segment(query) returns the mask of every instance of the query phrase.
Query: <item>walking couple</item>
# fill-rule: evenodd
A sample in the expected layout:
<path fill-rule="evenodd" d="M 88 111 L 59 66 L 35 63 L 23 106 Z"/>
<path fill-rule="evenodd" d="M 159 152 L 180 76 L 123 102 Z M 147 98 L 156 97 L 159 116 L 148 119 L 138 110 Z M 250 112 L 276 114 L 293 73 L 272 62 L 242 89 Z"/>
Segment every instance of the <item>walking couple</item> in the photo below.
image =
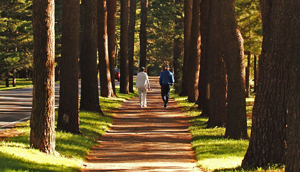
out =
<path fill-rule="evenodd" d="M 139 94 L 140 108 L 147 107 L 146 94 L 147 96 L 147 90 L 150 90 L 150 84 L 147 73 L 145 72 L 145 68 L 143 67 L 141 67 L 140 71 L 137 76 L 136 81 L 136 87 L 138 90 Z M 170 89 L 174 82 L 174 78 L 172 73 L 169 71 L 169 67 L 167 64 L 164 69 L 166 69 L 160 73 L 160 76 L 159 81 L 161 88 L 161 94 L 164 104 L 165 109 L 168 105 L 168 102 Z"/>

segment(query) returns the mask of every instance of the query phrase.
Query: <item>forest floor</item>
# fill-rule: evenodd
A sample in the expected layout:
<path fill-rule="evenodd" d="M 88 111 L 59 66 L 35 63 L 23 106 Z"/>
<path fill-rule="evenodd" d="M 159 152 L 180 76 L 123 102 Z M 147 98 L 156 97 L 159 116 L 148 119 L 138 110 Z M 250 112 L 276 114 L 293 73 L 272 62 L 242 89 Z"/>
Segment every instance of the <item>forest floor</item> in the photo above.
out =
<path fill-rule="evenodd" d="M 111 127 L 104 136 L 98 139 L 99 145 L 91 149 L 82 168 L 82 172 L 103 171 L 185 171 L 204 171 L 197 167 L 194 152 L 191 147 L 192 136 L 189 131 L 190 123 L 187 122 L 188 118 L 181 110 L 173 99 L 169 100 L 168 108 L 164 108 L 160 93 L 160 88 L 158 78 L 150 78 L 151 91 L 148 92 L 147 97 L 148 107 L 140 108 L 138 96 L 123 103 L 122 107 L 115 111 L 115 116 Z"/>

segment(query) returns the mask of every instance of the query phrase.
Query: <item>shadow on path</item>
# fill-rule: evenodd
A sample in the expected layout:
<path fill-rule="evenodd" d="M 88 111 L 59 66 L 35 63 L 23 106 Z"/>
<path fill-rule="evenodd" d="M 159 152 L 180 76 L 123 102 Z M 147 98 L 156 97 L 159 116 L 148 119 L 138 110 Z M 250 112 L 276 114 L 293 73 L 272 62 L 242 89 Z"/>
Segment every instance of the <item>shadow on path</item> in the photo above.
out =
<path fill-rule="evenodd" d="M 98 140 L 99 146 L 93 148 L 86 158 L 87 160 L 83 167 L 82 171 L 86 172 L 103 171 L 164 171 L 201 171 L 196 165 L 194 154 L 190 144 L 192 137 L 188 130 L 189 124 L 185 115 L 173 100 L 171 99 L 167 108 L 163 108 L 163 102 L 160 96 L 160 88 L 158 82 L 158 78 L 150 79 L 152 90 L 148 92 L 147 98 L 148 108 L 140 108 L 138 98 L 134 98 L 128 101 L 123 103 L 122 107 L 112 113 L 116 114 L 112 125 L 109 131 Z"/>

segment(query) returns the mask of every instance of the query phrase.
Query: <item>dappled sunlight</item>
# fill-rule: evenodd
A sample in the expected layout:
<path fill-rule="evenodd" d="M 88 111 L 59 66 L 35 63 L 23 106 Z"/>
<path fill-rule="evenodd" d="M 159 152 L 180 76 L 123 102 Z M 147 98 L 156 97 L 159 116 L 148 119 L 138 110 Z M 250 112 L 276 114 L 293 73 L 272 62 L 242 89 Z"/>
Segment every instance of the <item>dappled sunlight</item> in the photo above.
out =
<path fill-rule="evenodd" d="M 104 136 L 98 140 L 99 146 L 94 147 L 90 152 L 87 158 L 83 171 L 108 171 L 155 170 L 160 169 L 197 171 L 193 151 L 191 147 L 191 141 L 192 137 L 189 132 L 190 125 L 187 121 L 187 117 L 177 105 L 173 99 L 169 100 L 168 108 L 164 108 L 164 105 L 160 95 L 160 88 L 156 79 L 151 79 L 150 83 L 152 90 L 147 93 L 147 107 L 141 109 L 139 102 L 139 97 L 133 98 L 128 101 L 123 102 L 122 107 L 109 111 L 115 114 L 113 124 Z"/>

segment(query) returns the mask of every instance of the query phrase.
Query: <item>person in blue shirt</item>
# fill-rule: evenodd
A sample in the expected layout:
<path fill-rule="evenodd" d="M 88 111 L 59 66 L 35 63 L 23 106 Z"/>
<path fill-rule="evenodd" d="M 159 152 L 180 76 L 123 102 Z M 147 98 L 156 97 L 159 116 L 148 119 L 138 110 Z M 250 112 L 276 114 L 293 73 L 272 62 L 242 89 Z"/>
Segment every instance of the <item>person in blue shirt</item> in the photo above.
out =
<path fill-rule="evenodd" d="M 166 108 L 168 104 L 169 95 L 170 89 L 174 82 L 175 82 L 174 79 L 172 72 L 169 71 L 169 67 L 167 64 L 164 68 L 165 70 L 160 73 L 159 84 L 160 82 L 161 90 L 161 95 L 164 103 L 164 107 Z"/>

